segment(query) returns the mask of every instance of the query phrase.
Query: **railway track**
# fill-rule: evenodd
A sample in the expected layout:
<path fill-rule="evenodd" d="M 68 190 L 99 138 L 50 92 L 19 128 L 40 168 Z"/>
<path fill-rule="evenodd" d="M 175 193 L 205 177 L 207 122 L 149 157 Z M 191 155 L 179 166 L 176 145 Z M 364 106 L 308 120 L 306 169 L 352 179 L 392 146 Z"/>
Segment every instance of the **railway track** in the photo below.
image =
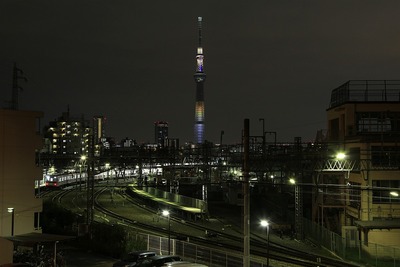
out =
<path fill-rule="evenodd" d="M 242 237 L 240 233 L 236 235 L 230 234 L 207 227 L 200 224 L 186 221 L 183 223 L 181 218 L 171 216 L 170 220 L 175 225 L 175 229 L 183 229 L 188 227 L 192 230 L 189 232 L 172 230 L 170 235 L 180 238 L 184 237 L 189 239 L 191 242 L 209 247 L 212 246 L 219 249 L 223 248 L 238 252 L 242 252 Z M 269 255 L 270 259 L 303 266 L 330 266 L 351 267 L 360 266 L 354 264 L 342 261 L 338 259 L 313 254 L 287 247 L 277 243 L 270 242 Z M 160 233 L 163 235 L 168 235 L 168 229 L 157 226 L 154 226 L 145 222 L 133 219 L 119 213 L 116 209 L 112 210 L 103 206 L 98 200 L 98 197 L 104 192 L 104 188 L 95 192 L 95 209 L 109 216 L 149 233 Z M 251 241 L 251 254 L 260 257 L 266 257 L 266 245 L 264 240 L 259 236 L 252 234 Z M 120 196 L 133 205 L 144 212 L 152 214 L 156 214 L 157 210 L 146 205 L 139 199 L 135 198 L 124 193 L 120 192 Z M 207 231 L 215 233 L 218 238 L 207 238 L 201 235 Z"/>

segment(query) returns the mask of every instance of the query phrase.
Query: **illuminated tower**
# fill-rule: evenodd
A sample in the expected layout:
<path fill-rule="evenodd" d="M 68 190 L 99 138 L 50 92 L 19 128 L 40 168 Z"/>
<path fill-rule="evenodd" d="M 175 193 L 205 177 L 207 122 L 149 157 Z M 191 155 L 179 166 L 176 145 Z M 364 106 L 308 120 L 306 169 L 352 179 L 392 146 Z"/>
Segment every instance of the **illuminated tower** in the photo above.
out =
<path fill-rule="evenodd" d="M 199 36 L 198 43 L 196 59 L 196 71 L 194 77 L 196 84 L 196 93 L 195 114 L 194 137 L 196 143 L 201 144 L 204 142 L 204 133 L 205 129 L 204 118 L 205 117 L 204 110 L 204 83 L 206 76 L 204 72 L 204 67 L 203 62 L 204 60 L 202 44 L 201 45 L 202 37 L 202 17 L 198 17 L 198 32 Z"/>

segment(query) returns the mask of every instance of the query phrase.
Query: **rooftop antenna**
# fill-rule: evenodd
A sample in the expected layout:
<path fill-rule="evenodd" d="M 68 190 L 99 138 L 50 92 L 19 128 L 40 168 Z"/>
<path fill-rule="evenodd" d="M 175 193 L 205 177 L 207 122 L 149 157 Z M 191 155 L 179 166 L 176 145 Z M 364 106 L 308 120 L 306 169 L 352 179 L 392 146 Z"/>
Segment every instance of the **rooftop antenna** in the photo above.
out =
<path fill-rule="evenodd" d="M 199 38 L 198 47 L 202 47 L 201 43 L 202 37 L 202 17 L 198 17 L 198 34 Z"/>
<path fill-rule="evenodd" d="M 13 72 L 13 77 L 12 94 L 11 109 L 16 110 L 18 110 L 18 106 L 19 90 L 23 91 L 23 89 L 22 87 L 18 85 L 18 81 L 21 80 L 25 80 L 23 81 L 27 82 L 27 78 L 25 77 L 23 72 L 21 69 L 17 68 L 16 63 L 14 63 Z"/>

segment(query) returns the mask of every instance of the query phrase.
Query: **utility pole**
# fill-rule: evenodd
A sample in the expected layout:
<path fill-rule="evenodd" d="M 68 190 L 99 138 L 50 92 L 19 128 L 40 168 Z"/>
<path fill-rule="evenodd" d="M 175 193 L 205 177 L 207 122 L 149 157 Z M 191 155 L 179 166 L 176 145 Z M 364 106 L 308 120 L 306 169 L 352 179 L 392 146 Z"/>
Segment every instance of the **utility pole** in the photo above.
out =
<path fill-rule="evenodd" d="M 89 156 L 88 160 L 89 162 L 87 166 L 88 169 L 87 176 L 87 222 L 88 228 L 89 238 L 92 239 L 92 229 L 94 218 L 94 177 L 95 173 L 94 168 L 95 161 L 94 154 L 94 142 L 93 129 L 90 130 L 92 131 L 89 135 Z"/>
<path fill-rule="evenodd" d="M 23 76 L 23 72 L 22 70 L 17 68 L 16 65 L 16 63 L 14 63 L 13 72 L 13 77 L 12 94 L 11 109 L 16 110 L 18 110 L 18 102 L 19 90 L 23 91 L 23 88 L 18 85 L 18 80 L 23 80 L 26 82 L 27 82 L 27 78 Z"/>
<path fill-rule="evenodd" d="M 249 183 L 249 128 L 250 122 L 249 124 L 249 119 L 244 119 L 244 128 L 243 141 L 244 151 L 243 174 L 243 236 L 244 234 L 243 243 L 243 267 L 250 267 L 250 206 Z"/>

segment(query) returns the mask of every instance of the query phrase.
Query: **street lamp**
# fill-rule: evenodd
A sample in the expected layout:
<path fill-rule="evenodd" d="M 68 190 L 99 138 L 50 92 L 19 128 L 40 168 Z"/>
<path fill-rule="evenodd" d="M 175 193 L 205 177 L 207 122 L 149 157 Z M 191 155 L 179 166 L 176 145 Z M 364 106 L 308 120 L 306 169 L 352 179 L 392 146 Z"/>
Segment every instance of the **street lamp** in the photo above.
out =
<path fill-rule="evenodd" d="M 80 171 L 80 175 L 79 179 L 80 177 L 79 189 L 81 192 L 82 178 L 82 166 L 85 167 L 86 160 L 86 156 L 84 155 L 82 155 L 80 159 L 80 165 L 79 163 Z"/>
<path fill-rule="evenodd" d="M 167 210 L 163 210 L 162 213 L 163 216 L 168 217 L 168 255 L 170 255 L 170 237 L 171 232 L 170 225 L 171 227 L 170 222 L 170 212 Z"/>
<path fill-rule="evenodd" d="M 392 191 L 388 194 L 390 194 L 390 198 L 389 200 L 390 204 L 389 213 L 391 215 L 388 215 L 392 217 L 392 207 L 393 197 L 397 198 L 399 196 L 398 192 L 394 191 Z"/>
<path fill-rule="evenodd" d="M 14 234 L 14 219 L 15 209 L 13 207 L 9 207 L 8 210 L 9 213 L 11 213 L 11 236 L 15 235 Z"/>
<path fill-rule="evenodd" d="M 346 154 L 343 152 L 338 152 L 336 155 L 336 160 L 342 160 L 346 158 Z"/>
<path fill-rule="evenodd" d="M 109 182 L 109 177 L 110 163 L 105 163 L 105 167 L 107 171 L 107 178 L 106 176 L 107 182 L 107 186 Z"/>
<path fill-rule="evenodd" d="M 266 220 L 261 220 L 260 223 L 261 226 L 266 228 L 267 242 L 267 267 L 269 267 L 269 222 Z"/>
<path fill-rule="evenodd" d="M 54 267 L 57 267 L 57 243 L 59 243 L 59 241 L 55 241 L 54 246 L 54 254 L 53 261 Z"/>

